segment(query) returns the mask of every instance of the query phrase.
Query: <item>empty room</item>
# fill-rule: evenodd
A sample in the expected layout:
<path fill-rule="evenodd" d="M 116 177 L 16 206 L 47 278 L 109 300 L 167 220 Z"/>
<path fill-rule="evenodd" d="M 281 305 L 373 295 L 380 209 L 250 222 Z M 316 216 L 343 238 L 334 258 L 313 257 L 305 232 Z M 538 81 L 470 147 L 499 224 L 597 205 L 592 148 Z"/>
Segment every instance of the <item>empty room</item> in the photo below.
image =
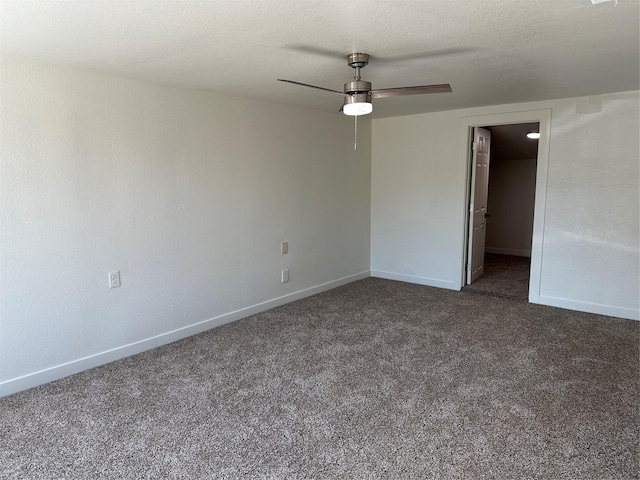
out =
<path fill-rule="evenodd" d="M 476 1 L 372 0 L 96 0 L 0 1 L 0 478 L 326 478 L 451 479 L 455 478 L 630 479 L 640 476 L 640 5 L 637 0 Z"/>

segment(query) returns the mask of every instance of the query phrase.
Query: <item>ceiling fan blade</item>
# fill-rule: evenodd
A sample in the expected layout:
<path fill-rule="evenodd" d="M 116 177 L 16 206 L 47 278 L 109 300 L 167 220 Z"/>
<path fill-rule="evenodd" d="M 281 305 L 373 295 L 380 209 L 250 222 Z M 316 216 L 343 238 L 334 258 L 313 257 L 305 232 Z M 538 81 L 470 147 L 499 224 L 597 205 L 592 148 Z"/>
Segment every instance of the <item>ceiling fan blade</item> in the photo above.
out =
<path fill-rule="evenodd" d="M 340 58 L 347 58 L 343 51 L 335 51 L 323 48 L 316 47 L 308 45 L 294 44 L 284 45 L 284 48 L 290 50 L 313 55 L 320 56 L 333 59 Z"/>
<path fill-rule="evenodd" d="M 422 52 L 418 52 L 409 54 L 381 57 L 376 56 L 372 59 L 377 63 L 388 63 L 402 61 L 420 60 L 433 58 L 437 57 L 457 55 L 475 52 L 480 49 L 473 47 L 456 47 L 452 48 L 447 48 Z"/>
<path fill-rule="evenodd" d="M 448 84 L 436 84 L 434 85 L 415 86 L 390 88 L 373 90 L 370 93 L 373 98 L 382 98 L 396 96 L 421 94 L 442 93 L 452 92 L 451 86 Z"/>
<path fill-rule="evenodd" d="M 297 85 L 316 89 L 330 92 L 339 94 L 343 96 L 347 95 L 343 92 L 326 88 L 312 85 L 285 79 L 277 79 L 277 81 L 279 81 L 293 84 Z"/>
<path fill-rule="evenodd" d="M 479 49 L 475 47 L 454 47 L 450 48 L 445 48 L 421 52 L 389 56 L 381 56 L 371 55 L 372 59 L 377 63 L 388 63 L 402 61 L 419 60 L 445 56 L 456 55 L 477 52 Z M 309 45 L 297 44 L 289 44 L 282 47 L 286 49 L 302 53 L 333 59 L 345 57 L 344 51 L 333 50 Z M 362 51 L 356 49 L 352 51 Z"/>

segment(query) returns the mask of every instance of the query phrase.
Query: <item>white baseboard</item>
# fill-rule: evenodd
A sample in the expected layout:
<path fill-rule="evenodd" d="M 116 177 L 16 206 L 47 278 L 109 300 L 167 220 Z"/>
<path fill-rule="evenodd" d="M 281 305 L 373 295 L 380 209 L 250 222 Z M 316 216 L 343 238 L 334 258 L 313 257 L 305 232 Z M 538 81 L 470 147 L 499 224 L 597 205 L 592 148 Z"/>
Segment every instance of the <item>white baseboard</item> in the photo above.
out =
<path fill-rule="evenodd" d="M 212 318 L 207 320 L 136 342 L 49 368 L 12 379 L 0 382 L 0 397 L 38 386 L 102 365 L 164 345 L 175 341 L 180 340 L 228 323 L 310 296 L 359 280 L 372 276 L 368 270 L 360 273 L 345 277 L 295 292 Z"/>
<path fill-rule="evenodd" d="M 572 300 L 561 298 L 545 296 L 540 295 L 537 299 L 529 298 L 530 302 L 549 306 L 562 308 L 571 310 L 597 314 L 615 317 L 632 320 L 640 320 L 640 309 L 636 309 L 600 304 Z"/>
<path fill-rule="evenodd" d="M 526 257 L 531 257 L 531 250 L 522 250 L 512 249 L 498 248 L 486 247 L 485 250 L 486 253 L 505 255 L 517 256 Z"/>
<path fill-rule="evenodd" d="M 385 279 L 398 281 L 429 286 L 453 290 L 458 290 L 452 281 L 410 275 L 376 270 L 371 270 L 370 276 Z"/>

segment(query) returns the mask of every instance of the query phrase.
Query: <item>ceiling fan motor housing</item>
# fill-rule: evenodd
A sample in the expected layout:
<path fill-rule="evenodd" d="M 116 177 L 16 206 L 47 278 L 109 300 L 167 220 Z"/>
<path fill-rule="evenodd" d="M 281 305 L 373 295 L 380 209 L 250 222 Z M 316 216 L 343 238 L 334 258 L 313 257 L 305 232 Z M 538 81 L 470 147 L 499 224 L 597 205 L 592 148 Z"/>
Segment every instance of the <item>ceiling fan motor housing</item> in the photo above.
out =
<path fill-rule="evenodd" d="M 361 93 L 370 92 L 372 87 L 371 82 L 364 81 L 360 80 L 356 80 L 354 81 L 348 82 L 344 84 L 344 92 L 348 94 Z"/>
<path fill-rule="evenodd" d="M 371 83 L 366 81 L 358 80 L 344 83 L 344 90 L 345 94 L 343 106 L 348 104 L 371 103 L 372 99 L 371 92 Z"/>
<path fill-rule="evenodd" d="M 343 106 L 345 105 L 352 104 L 371 103 L 371 96 L 369 92 L 364 92 L 360 93 L 352 93 L 344 97 L 344 101 Z"/>

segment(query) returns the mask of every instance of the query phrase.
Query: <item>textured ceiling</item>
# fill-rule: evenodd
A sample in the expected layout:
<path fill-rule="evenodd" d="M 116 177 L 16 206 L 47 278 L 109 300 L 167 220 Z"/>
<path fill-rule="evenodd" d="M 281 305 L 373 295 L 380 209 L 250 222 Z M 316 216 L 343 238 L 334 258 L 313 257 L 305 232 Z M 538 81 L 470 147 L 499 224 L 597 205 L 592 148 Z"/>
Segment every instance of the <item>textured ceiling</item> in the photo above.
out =
<path fill-rule="evenodd" d="M 337 90 L 352 77 L 352 69 L 346 65 L 346 55 L 354 50 L 371 54 L 371 62 L 361 73 L 378 88 L 450 82 L 453 93 L 387 98 L 374 101 L 374 116 L 389 116 L 476 106 L 596 94 L 639 89 L 639 0 L 620 0 L 592 5 L 589 0 L 239 0 L 179 1 L 150 0 L 0 1 L 0 6 L 0 56 L 3 60 L 60 65 L 162 84 L 202 89 L 336 112 L 342 102 L 338 95 L 277 82 L 275 78 L 285 78 Z"/>

